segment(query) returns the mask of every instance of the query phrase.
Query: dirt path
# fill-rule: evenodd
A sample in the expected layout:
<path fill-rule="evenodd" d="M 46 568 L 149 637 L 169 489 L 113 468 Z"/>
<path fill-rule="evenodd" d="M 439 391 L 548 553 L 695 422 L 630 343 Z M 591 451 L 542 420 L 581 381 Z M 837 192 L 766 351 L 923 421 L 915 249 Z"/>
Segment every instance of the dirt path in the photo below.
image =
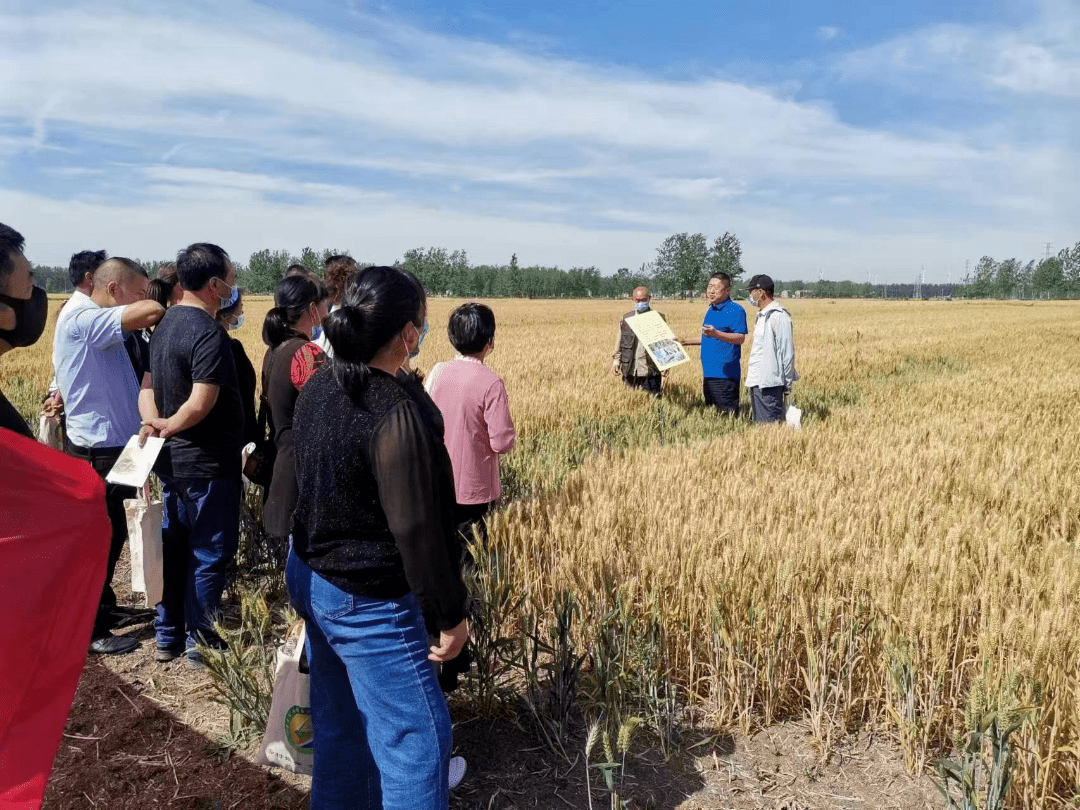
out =
<path fill-rule="evenodd" d="M 84 670 L 44 804 L 45 810 L 143 810 L 160 807 L 181 810 L 272 810 L 307 807 L 308 779 L 253 765 L 250 751 L 230 756 L 216 742 L 228 728 L 227 711 L 212 701 L 208 675 L 189 671 L 180 661 L 161 666 L 152 660 L 152 637 L 146 629 L 133 631 L 143 642 L 137 653 L 112 659 L 90 658 Z M 928 808 L 942 805 L 929 779 L 913 779 L 904 772 L 900 756 L 884 739 L 858 739 L 823 766 L 801 724 L 784 724 L 745 738 L 699 736 L 693 754 L 664 762 L 656 750 L 635 750 L 618 793 L 636 808 L 703 810 L 766 808 L 790 810 Z M 456 751 L 468 758 L 469 772 L 463 785 L 454 793 L 451 806 L 457 810 L 588 807 L 580 744 L 573 747 L 569 763 L 544 751 L 532 735 L 511 721 L 469 717 L 467 702 L 455 696 L 451 699 Z M 593 770 L 593 802 L 596 807 L 610 807 L 610 798 Z"/>

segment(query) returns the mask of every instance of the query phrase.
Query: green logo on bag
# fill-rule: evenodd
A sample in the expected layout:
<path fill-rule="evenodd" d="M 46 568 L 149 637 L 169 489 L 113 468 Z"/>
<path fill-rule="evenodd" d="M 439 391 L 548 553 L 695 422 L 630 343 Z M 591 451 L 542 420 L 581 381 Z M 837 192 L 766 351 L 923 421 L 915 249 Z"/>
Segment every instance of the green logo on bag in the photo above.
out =
<path fill-rule="evenodd" d="M 312 755 L 313 730 L 310 707 L 294 705 L 286 712 L 284 720 L 286 740 L 291 748 L 302 754 Z"/>

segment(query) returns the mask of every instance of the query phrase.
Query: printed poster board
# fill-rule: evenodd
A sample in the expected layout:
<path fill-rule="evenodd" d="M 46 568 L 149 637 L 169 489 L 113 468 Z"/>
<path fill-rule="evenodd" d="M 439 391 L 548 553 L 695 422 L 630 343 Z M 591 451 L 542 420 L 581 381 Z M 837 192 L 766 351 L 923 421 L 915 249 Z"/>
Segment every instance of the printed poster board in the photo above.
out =
<path fill-rule="evenodd" d="M 644 346 L 647 353 L 659 370 L 664 371 L 690 360 L 684 348 L 675 338 L 674 334 L 659 313 L 655 311 L 649 311 L 626 319 L 626 323 Z"/>

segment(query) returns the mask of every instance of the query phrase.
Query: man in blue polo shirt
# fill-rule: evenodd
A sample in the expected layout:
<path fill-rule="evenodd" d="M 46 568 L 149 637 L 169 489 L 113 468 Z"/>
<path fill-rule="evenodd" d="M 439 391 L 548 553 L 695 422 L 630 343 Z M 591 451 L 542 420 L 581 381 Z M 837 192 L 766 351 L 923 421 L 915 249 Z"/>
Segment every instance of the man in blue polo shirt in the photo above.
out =
<path fill-rule="evenodd" d="M 741 372 L 741 347 L 748 331 L 745 309 L 730 298 L 731 279 L 726 273 L 716 272 L 710 278 L 705 292 L 710 304 L 704 319 L 701 339 L 681 341 L 686 345 L 699 345 L 703 372 L 703 391 L 705 402 L 724 414 L 737 415 L 739 410 L 739 388 Z"/>

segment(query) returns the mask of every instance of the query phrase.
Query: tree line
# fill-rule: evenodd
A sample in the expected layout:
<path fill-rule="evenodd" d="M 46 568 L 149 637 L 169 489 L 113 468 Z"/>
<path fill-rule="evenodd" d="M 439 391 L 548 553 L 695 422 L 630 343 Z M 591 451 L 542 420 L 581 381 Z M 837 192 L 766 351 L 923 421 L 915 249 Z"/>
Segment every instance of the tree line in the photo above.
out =
<path fill-rule="evenodd" d="M 414 273 L 431 294 L 459 297 L 517 297 L 540 298 L 628 297 L 636 285 L 647 285 L 654 294 L 675 297 L 700 294 L 712 272 L 727 272 L 735 281 L 736 291 L 744 274 L 741 243 L 736 235 L 726 232 L 710 242 L 704 234 L 677 233 L 667 238 L 656 250 L 656 256 L 633 271 L 625 266 L 606 276 L 596 267 L 521 266 L 515 253 L 507 264 L 471 264 L 465 250 L 449 250 L 443 247 L 419 247 L 407 251 L 395 264 Z M 933 297 L 995 298 L 1080 298 L 1080 242 L 1054 256 L 1024 263 L 1014 258 L 999 261 L 985 255 L 966 278 L 953 284 L 922 284 L 908 283 L 874 284 L 843 280 L 775 280 L 778 294 L 808 294 L 814 297 L 928 298 Z M 252 294 L 271 294 L 291 265 L 302 265 L 321 274 L 326 259 L 333 255 L 349 255 L 348 250 L 304 248 L 298 256 L 286 250 L 264 249 L 251 254 L 246 264 L 234 260 L 239 285 Z M 66 266 L 33 265 L 39 283 L 49 292 L 71 292 Z M 164 260 L 138 260 L 153 278 Z M 357 260 L 360 266 L 375 263 Z"/>

